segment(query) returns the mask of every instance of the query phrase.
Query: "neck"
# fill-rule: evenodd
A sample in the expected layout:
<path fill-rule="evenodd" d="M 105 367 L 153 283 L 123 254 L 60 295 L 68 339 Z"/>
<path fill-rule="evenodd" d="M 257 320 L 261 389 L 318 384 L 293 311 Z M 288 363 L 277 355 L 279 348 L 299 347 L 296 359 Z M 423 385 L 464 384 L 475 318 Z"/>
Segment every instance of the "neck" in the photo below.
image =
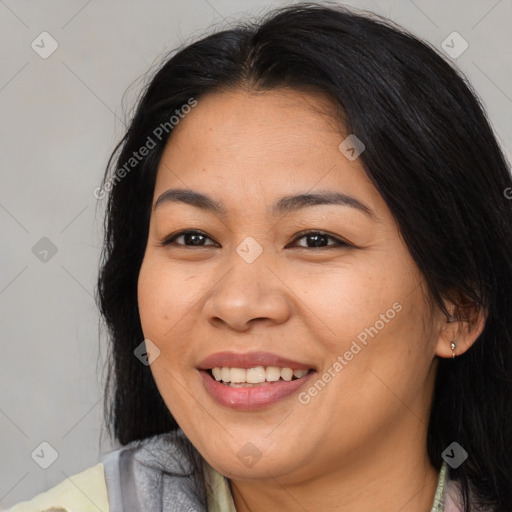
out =
<path fill-rule="evenodd" d="M 379 448 L 373 446 L 366 451 L 366 455 L 334 471 L 330 471 L 316 477 L 291 483 L 288 474 L 286 485 L 277 477 L 255 481 L 237 481 L 231 480 L 230 485 L 237 512 L 265 512 L 272 511 L 289 512 L 299 510 L 314 510 L 318 512 L 394 512 L 406 510 L 413 512 L 430 512 L 433 502 L 439 474 L 431 465 L 425 450 L 413 449 L 418 446 L 417 439 L 414 446 L 398 438 L 396 443 L 387 443 Z"/>

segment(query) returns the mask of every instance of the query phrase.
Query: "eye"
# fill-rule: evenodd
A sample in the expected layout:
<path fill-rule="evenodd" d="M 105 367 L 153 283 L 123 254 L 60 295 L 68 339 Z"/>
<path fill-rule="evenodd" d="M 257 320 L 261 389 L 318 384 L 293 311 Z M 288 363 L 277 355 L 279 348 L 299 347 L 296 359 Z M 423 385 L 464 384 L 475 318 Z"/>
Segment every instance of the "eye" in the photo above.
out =
<path fill-rule="evenodd" d="M 317 248 L 345 247 L 350 247 L 350 244 L 334 236 L 324 232 L 318 231 L 310 231 L 300 234 L 302 235 L 298 237 L 293 241 L 295 242 L 302 239 L 306 239 L 312 243 L 312 247 L 304 246 L 299 247 L 312 249 Z M 335 242 L 334 244 L 324 245 L 324 243 L 329 241 L 330 240 Z"/>
<path fill-rule="evenodd" d="M 309 231 L 303 233 L 292 241 L 295 243 L 299 240 L 306 239 L 306 246 L 302 245 L 301 248 L 312 249 L 318 248 L 351 247 L 348 243 L 334 236 L 324 232 L 318 231 Z M 220 246 L 216 242 L 209 244 L 205 243 L 206 240 L 212 240 L 209 236 L 202 232 L 197 230 L 186 230 L 177 233 L 166 238 L 160 245 L 167 246 L 172 244 L 176 245 L 196 247 L 215 246 Z M 328 241 L 333 241 L 334 243 L 329 244 Z M 182 242 L 176 242 L 182 238 Z M 308 242 L 312 243 L 308 247 Z"/>
<path fill-rule="evenodd" d="M 203 232 L 196 230 L 185 230 L 170 236 L 165 239 L 160 245 L 165 246 L 172 245 L 170 244 L 189 246 L 213 246 L 216 244 L 204 244 L 205 239 L 213 240 Z M 184 243 L 175 243 L 175 241 L 182 238 Z"/>

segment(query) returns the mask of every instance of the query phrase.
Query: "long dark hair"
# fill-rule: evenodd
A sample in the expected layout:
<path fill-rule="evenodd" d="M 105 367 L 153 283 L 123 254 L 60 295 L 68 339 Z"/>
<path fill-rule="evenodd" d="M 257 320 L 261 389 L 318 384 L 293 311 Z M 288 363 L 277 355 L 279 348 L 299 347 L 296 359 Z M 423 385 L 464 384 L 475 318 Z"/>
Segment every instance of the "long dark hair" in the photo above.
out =
<path fill-rule="evenodd" d="M 456 469 L 449 468 L 450 477 L 460 482 L 466 512 L 473 510 L 470 498 L 499 512 L 512 510 L 512 202 L 505 197 L 512 184 L 508 167 L 477 96 L 468 83 L 435 49 L 383 18 L 341 7 L 307 2 L 273 10 L 257 22 L 247 20 L 228 30 L 219 31 L 170 53 L 142 93 L 127 132 L 110 157 L 102 186 L 108 195 L 105 223 L 105 238 L 97 290 L 98 303 L 109 333 L 110 347 L 104 410 L 111 433 L 122 445 L 179 428 L 158 392 L 149 367 L 142 364 L 132 352 L 144 340 L 137 304 L 137 280 L 146 245 L 157 168 L 164 146 L 172 132 L 171 116 L 210 92 L 243 87 L 254 90 L 268 90 L 284 86 L 299 90 L 319 91 L 330 97 L 344 115 L 339 127 L 355 135 L 367 145 L 360 158 L 365 171 L 393 214 L 411 254 L 428 283 L 429 299 L 449 315 L 441 299 L 449 297 L 461 304 L 456 318 L 463 318 L 468 304 L 488 313 L 485 328 L 471 348 L 455 359 L 440 359 L 428 429 L 428 453 L 433 466 L 440 469 L 444 449 L 456 440 L 469 454 L 467 460 Z M 154 142 L 148 154 L 135 161 L 132 155 L 150 142 Z"/>

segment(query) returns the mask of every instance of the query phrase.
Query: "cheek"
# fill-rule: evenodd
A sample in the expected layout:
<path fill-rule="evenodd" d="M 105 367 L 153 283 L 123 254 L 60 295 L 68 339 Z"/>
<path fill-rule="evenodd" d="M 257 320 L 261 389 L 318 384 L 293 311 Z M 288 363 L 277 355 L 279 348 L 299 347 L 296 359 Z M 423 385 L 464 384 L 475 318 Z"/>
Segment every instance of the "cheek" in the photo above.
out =
<path fill-rule="evenodd" d="M 393 319 L 397 314 L 396 309 L 400 309 L 399 305 L 392 306 L 401 297 L 401 288 L 397 282 L 387 278 L 383 270 L 369 266 L 347 267 L 339 266 L 323 266 L 298 276 L 289 275 L 285 280 L 289 283 L 292 290 L 297 290 L 298 307 L 304 309 L 298 313 L 304 318 L 309 318 L 318 328 L 315 334 L 331 352 L 338 354 L 348 350 L 351 341 L 357 339 L 359 334 L 364 339 L 365 330 L 378 323 L 379 330 L 386 324 L 382 324 L 381 315 Z"/>
<path fill-rule="evenodd" d="M 308 277 L 309 286 L 303 286 L 304 313 L 313 319 L 312 310 L 322 322 L 316 320 L 315 324 L 320 326 L 316 338 L 323 345 L 325 369 L 336 375 L 330 388 L 333 408 L 339 399 L 339 391 L 343 391 L 344 400 L 353 401 L 351 405 L 357 409 L 357 403 L 372 403 L 379 409 L 379 402 L 387 404 L 387 399 L 394 400 L 383 381 L 403 396 L 411 396 L 422 383 L 432 361 L 431 349 L 434 341 L 432 333 L 425 332 L 426 306 L 421 289 L 417 284 L 421 276 L 415 272 L 407 272 L 407 267 L 389 261 L 389 265 L 360 268 L 356 272 L 345 269 L 332 269 L 319 271 L 317 275 Z M 339 365 L 333 367 L 337 360 Z"/>
<path fill-rule="evenodd" d="M 162 279 L 157 279 L 160 274 L 159 267 L 146 258 L 145 258 L 141 267 L 138 280 L 138 303 L 139 313 L 143 331 L 146 338 L 152 339 L 160 338 L 160 332 L 167 318 L 165 303 L 167 299 L 166 287 Z"/>
<path fill-rule="evenodd" d="M 188 289 L 184 284 L 190 277 L 184 276 L 166 262 L 161 261 L 154 255 L 149 254 L 145 257 L 139 273 L 138 284 L 138 307 L 144 337 L 156 344 L 160 351 L 159 355 L 149 366 L 160 394 L 174 418 L 180 423 L 186 420 L 189 408 L 187 403 L 191 396 L 183 391 L 187 388 L 187 374 L 182 374 L 185 366 L 189 372 L 190 353 L 190 341 L 185 334 L 191 332 L 193 322 L 192 315 L 187 315 L 193 306 L 194 300 L 193 291 L 187 294 Z"/>
<path fill-rule="evenodd" d="M 141 267 L 138 280 L 138 306 L 143 332 L 147 338 L 163 341 L 172 335 L 173 326 L 186 319 L 188 313 L 197 299 L 194 288 L 189 281 L 196 277 L 174 268 L 167 263 L 150 254 L 146 256 Z"/>

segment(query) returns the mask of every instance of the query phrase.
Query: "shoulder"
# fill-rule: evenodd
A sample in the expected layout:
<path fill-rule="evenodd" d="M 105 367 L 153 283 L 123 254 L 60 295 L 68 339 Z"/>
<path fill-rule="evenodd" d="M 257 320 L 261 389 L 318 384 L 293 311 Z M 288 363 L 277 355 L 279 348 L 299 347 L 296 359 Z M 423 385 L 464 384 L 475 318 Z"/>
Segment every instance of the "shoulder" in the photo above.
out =
<path fill-rule="evenodd" d="M 96 465 L 69 477 L 51 489 L 36 496 L 30 500 L 22 502 L 7 510 L 7 512 L 109 512 L 109 504 L 103 464 L 100 463 Z"/>
<path fill-rule="evenodd" d="M 69 477 L 53 488 L 28 500 L 18 504 L 5 512 L 126 512 L 130 510 L 158 510 L 161 503 L 167 501 L 188 505 L 188 510 L 205 511 L 205 491 L 201 468 L 201 457 L 180 430 L 132 442 L 105 455 L 99 464 Z"/>

